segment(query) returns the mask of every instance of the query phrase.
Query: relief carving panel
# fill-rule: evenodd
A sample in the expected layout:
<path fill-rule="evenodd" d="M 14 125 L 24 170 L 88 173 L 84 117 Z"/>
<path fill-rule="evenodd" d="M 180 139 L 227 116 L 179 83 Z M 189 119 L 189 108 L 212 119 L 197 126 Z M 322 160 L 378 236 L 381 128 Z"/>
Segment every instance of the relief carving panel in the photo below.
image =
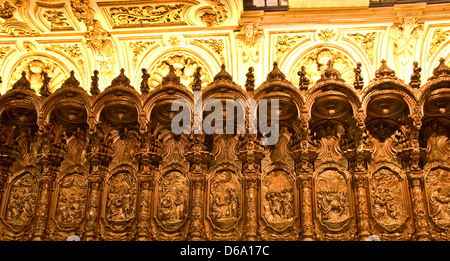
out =
<path fill-rule="evenodd" d="M 440 168 L 440 167 L 431 170 L 427 175 L 425 180 L 426 186 L 426 196 L 428 200 L 429 208 L 429 215 L 435 225 L 441 229 L 446 230 L 450 230 L 450 170 L 446 168 Z"/>
<path fill-rule="evenodd" d="M 370 189 L 370 195 L 372 216 L 375 220 L 377 224 L 387 231 L 392 232 L 396 230 L 402 226 L 408 216 L 405 201 L 405 193 L 402 179 L 394 172 L 388 169 L 383 168 L 375 172 L 370 179 L 369 183 Z"/>
<path fill-rule="evenodd" d="M 295 193 L 294 185 L 295 183 L 293 179 L 289 174 L 282 170 L 276 170 L 271 172 L 263 178 L 261 192 L 262 190 L 262 216 L 270 227 L 277 231 L 282 231 L 292 224 L 295 215 L 294 198 L 294 191 Z"/>
<path fill-rule="evenodd" d="M 189 198 L 189 183 L 187 178 L 181 173 L 177 171 L 171 171 L 162 176 L 158 183 L 158 187 L 156 199 L 157 200 L 156 207 L 156 218 L 159 224 L 167 231 L 174 231 L 180 228 L 185 222 L 188 216 Z"/>
<path fill-rule="evenodd" d="M 86 201 L 88 188 L 87 181 L 85 177 L 79 174 L 72 174 L 64 177 L 58 184 L 58 196 L 56 208 L 55 219 L 60 229 L 72 229 L 76 228 L 85 217 Z"/>
<path fill-rule="evenodd" d="M 241 214 L 241 187 L 240 182 L 236 174 L 229 170 L 225 170 L 214 174 L 214 175 L 210 182 L 209 205 L 208 214 L 215 228 L 222 230 L 227 230 L 233 228 L 237 223 Z"/>
<path fill-rule="evenodd" d="M 106 194 L 107 192 L 105 220 L 115 229 L 120 229 L 133 219 L 135 218 L 136 214 L 137 188 L 137 180 L 135 176 L 128 172 L 119 172 L 110 177 L 106 184 Z"/>
<path fill-rule="evenodd" d="M 12 230 L 16 232 L 20 231 L 30 224 L 33 220 L 35 213 L 39 187 L 38 182 L 36 177 L 30 173 L 25 173 L 16 178 L 11 182 L 9 194 L 6 207 L 6 212 L 4 215 L 4 221 Z"/>
<path fill-rule="evenodd" d="M 352 213 L 350 196 L 346 179 L 344 175 L 335 170 L 328 169 L 317 175 L 315 182 L 315 195 L 316 199 L 315 210 L 316 217 L 321 226 L 332 232 L 339 232 L 349 223 Z"/>

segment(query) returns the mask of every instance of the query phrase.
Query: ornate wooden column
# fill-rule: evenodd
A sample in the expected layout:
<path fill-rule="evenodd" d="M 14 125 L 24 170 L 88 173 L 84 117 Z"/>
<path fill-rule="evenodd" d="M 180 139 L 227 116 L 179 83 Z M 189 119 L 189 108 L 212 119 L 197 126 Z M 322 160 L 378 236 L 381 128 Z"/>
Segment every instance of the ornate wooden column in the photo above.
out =
<path fill-rule="evenodd" d="M 300 238 L 305 241 L 314 241 L 314 235 L 313 213 L 312 204 L 312 176 L 314 168 L 314 159 L 317 157 L 316 148 L 310 139 L 310 132 L 308 128 L 308 119 L 306 118 L 298 123 L 301 127 L 297 132 L 293 134 L 290 143 L 291 155 L 295 162 L 295 169 L 297 181 L 297 187 L 299 191 L 300 198 L 299 209 L 300 207 L 301 221 Z M 305 116 L 307 112 L 303 112 Z"/>
<path fill-rule="evenodd" d="M 87 204 L 86 221 L 84 231 L 83 240 L 88 241 L 93 241 L 97 239 L 98 235 L 98 225 L 99 211 L 104 173 L 107 172 L 109 164 L 112 159 L 109 152 L 110 148 L 101 129 L 101 124 L 95 124 L 95 126 L 90 128 L 89 132 L 90 140 L 88 148 L 87 159 L 90 164 L 90 173 L 88 178 L 89 184 L 89 196 Z"/>
<path fill-rule="evenodd" d="M 192 191 L 191 198 L 190 225 L 189 230 L 189 240 L 197 241 L 204 239 L 204 209 L 205 203 L 204 196 L 208 166 L 213 154 L 207 151 L 207 147 L 205 145 L 205 135 L 201 134 L 193 134 L 190 138 L 190 142 L 187 149 L 186 158 L 190 163 L 189 177 L 190 177 Z"/>
<path fill-rule="evenodd" d="M 260 181 L 261 169 L 261 161 L 264 156 L 264 149 L 260 146 L 256 135 L 245 134 L 240 137 L 238 148 L 238 156 L 244 165 L 242 169 L 244 180 L 244 208 L 245 217 L 244 215 L 245 225 L 243 239 L 251 241 L 258 240 L 259 238 L 258 223 L 258 185 Z"/>
<path fill-rule="evenodd" d="M 414 222 L 417 240 L 422 241 L 426 241 L 430 239 L 429 226 L 426 214 L 426 208 L 424 200 L 424 173 L 420 164 L 420 160 L 423 149 L 420 148 L 419 143 L 419 135 L 422 124 L 422 115 L 418 107 L 412 116 L 411 136 L 410 134 L 408 145 L 400 151 L 400 154 L 403 159 L 403 163 L 407 174 L 411 193 Z"/>
<path fill-rule="evenodd" d="M 64 140 L 55 140 L 55 134 L 51 124 L 47 124 L 43 123 L 38 132 L 38 138 L 39 150 L 37 155 L 38 163 L 42 167 L 40 189 L 40 196 L 37 203 L 37 208 L 32 238 L 33 241 L 40 241 L 44 240 L 46 227 L 50 208 L 50 202 L 54 184 L 58 170 L 64 158 Z"/>
<path fill-rule="evenodd" d="M 137 153 L 136 156 L 140 164 L 139 179 L 139 206 L 136 241 L 145 241 L 150 239 L 149 228 L 150 230 L 151 205 L 153 201 L 154 189 L 154 181 L 159 165 L 159 163 L 162 159 L 159 142 L 155 136 L 151 134 L 146 127 L 141 129 L 141 147 Z"/>
<path fill-rule="evenodd" d="M 363 110 L 359 109 L 356 118 L 356 126 L 354 136 L 354 140 L 348 144 L 346 148 L 343 148 L 345 157 L 347 158 L 351 167 L 353 181 L 352 184 L 354 188 L 356 196 L 356 215 L 358 234 L 359 240 L 364 241 L 371 235 L 370 229 L 369 216 L 368 212 L 369 210 L 367 195 L 367 188 L 369 187 L 367 163 L 371 155 L 370 145 L 367 140 L 368 133 L 367 133 L 365 125 L 365 115 Z"/>

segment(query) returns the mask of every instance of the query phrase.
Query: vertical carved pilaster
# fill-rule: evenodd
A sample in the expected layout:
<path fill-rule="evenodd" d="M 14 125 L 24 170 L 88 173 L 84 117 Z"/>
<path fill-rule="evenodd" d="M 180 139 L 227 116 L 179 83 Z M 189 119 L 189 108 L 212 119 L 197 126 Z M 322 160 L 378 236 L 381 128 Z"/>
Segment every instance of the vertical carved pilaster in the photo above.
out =
<path fill-rule="evenodd" d="M 192 201 L 190 215 L 189 240 L 193 240 L 196 241 L 204 239 L 204 219 L 203 215 L 204 211 L 204 200 L 206 177 L 209 162 L 213 155 L 207 151 L 207 147 L 205 145 L 205 135 L 199 134 L 193 134 L 190 138 L 190 142 L 187 149 L 186 158 L 190 163 L 190 169 L 189 174 L 192 186 Z"/>
<path fill-rule="evenodd" d="M 258 228 L 258 202 L 257 198 L 258 194 L 258 183 L 260 179 L 261 171 L 261 161 L 264 156 L 263 148 L 259 144 L 256 135 L 251 135 L 245 134 L 240 137 L 238 148 L 238 156 L 243 164 L 244 188 L 245 189 L 244 196 L 244 201 L 245 225 L 243 239 L 251 241 L 259 239 Z"/>
<path fill-rule="evenodd" d="M 357 218 L 358 234 L 359 240 L 364 241 L 370 236 L 370 229 L 368 209 L 367 196 L 368 178 L 365 172 L 355 172 L 353 176 L 353 184 L 355 188 L 356 192 Z"/>
<path fill-rule="evenodd" d="M 430 238 L 428 221 L 426 215 L 424 196 L 424 175 L 423 170 L 420 164 L 420 160 L 423 149 L 420 148 L 419 143 L 419 135 L 422 124 L 422 115 L 419 108 L 416 108 L 411 118 L 412 118 L 411 135 L 406 147 L 401 150 L 400 153 L 403 159 L 403 164 L 407 174 L 411 193 L 414 223 L 415 227 L 417 240 L 426 241 Z"/>
<path fill-rule="evenodd" d="M 308 126 L 309 119 L 306 112 L 303 111 L 303 117 L 299 122 L 300 128 L 297 132 L 293 134 L 290 143 L 291 155 L 295 162 L 295 170 L 297 177 L 297 184 L 299 191 L 300 198 L 301 220 L 302 220 L 300 232 L 300 239 L 306 241 L 314 241 L 314 235 L 313 212 L 312 205 L 312 186 L 313 162 L 317 156 L 316 147 L 311 140 L 310 133 Z"/>
<path fill-rule="evenodd" d="M 91 167 L 89 177 L 89 193 L 86 222 L 84 231 L 83 240 L 88 241 L 95 241 L 98 237 L 98 224 L 99 214 L 102 186 L 104 175 L 107 171 L 112 158 L 110 155 L 109 140 L 106 140 L 100 124 L 97 124 L 89 130 L 90 140 L 88 148 L 87 159 L 89 162 Z"/>
<path fill-rule="evenodd" d="M 34 229 L 33 230 L 32 240 L 37 241 L 42 241 L 45 237 L 45 233 L 50 207 L 50 202 L 54 184 L 58 170 L 64 158 L 64 151 L 63 140 L 56 141 L 54 133 L 53 125 L 49 124 L 42 124 L 39 130 L 38 134 L 39 152 L 37 156 L 38 157 L 38 161 L 42 169 L 41 175 L 42 175 L 40 187 L 40 196 L 38 200 Z"/>
<path fill-rule="evenodd" d="M 149 231 L 150 227 L 151 207 L 151 202 L 153 202 L 154 188 L 154 181 L 159 164 L 162 158 L 161 153 L 159 140 L 149 133 L 146 127 L 141 128 L 141 146 L 137 154 L 137 158 L 140 164 L 140 170 L 139 174 L 140 188 L 139 196 L 140 200 L 139 206 L 136 241 L 145 241 L 150 239 L 150 235 Z"/>
<path fill-rule="evenodd" d="M 429 231 L 429 225 L 426 216 L 425 204 L 424 200 L 423 187 L 423 173 L 420 171 L 412 171 L 407 173 L 409 179 L 411 191 L 413 210 L 415 228 L 416 232 L 416 236 L 419 241 L 428 241 L 430 236 Z"/>
<path fill-rule="evenodd" d="M 368 182 L 367 163 L 371 155 L 371 146 L 370 141 L 367 140 L 368 136 L 365 124 L 365 119 L 366 119 L 364 111 L 360 108 L 355 119 L 355 127 L 354 137 L 346 145 L 344 149 L 344 154 L 350 163 L 353 181 L 352 183 L 356 193 L 356 214 L 358 234 L 359 240 L 364 241 L 371 235 L 370 228 L 368 209 L 369 211 L 367 189 L 369 184 Z"/>
<path fill-rule="evenodd" d="M 303 172 L 298 174 L 297 178 L 298 182 L 298 189 L 300 190 L 301 200 L 300 204 L 301 212 L 301 218 L 302 222 L 301 227 L 301 239 L 305 241 L 314 241 L 314 231 L 312 201 L 312 174 Z"/>

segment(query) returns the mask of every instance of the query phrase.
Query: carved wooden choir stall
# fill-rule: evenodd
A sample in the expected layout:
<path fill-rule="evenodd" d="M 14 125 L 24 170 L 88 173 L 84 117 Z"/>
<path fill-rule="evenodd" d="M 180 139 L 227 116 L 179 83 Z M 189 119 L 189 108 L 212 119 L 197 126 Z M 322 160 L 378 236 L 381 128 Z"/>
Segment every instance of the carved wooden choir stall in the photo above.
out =
<path fill-rule="evenodd" d="M 64 240 L 71 235 L 77 235 L 84 240 L 365 240 L 371 235 L 377 235 L 383 240 L 450 240 L 450 174 L 449 153 L 450 113 L 448 109 L 450 98 L 450 69 L 442 59 L 427 82 L 419 87 L 420 71 L 415 63 L 410 85 L 399 79 L 383 60 L 373 79 L 362 89 L 361 63 L 357 66 L 354 86 L 346 83 L 330 61 L 316 84 L 310 85 L 303 70 L 299 70 L 299 85 L 291 84 L 275 62 L 265 82 L 256 88 L 252 68 L 248 71 L 245 89 L 236 84 L 224 66 L 209 84 L 202 86 L 198 73 L 191 87 L 183 85 L 172 67 L 157 87 L 151 90 L 147 86 L 149 75 L 144 68 L 139 92 L 131 85 L 124 69 L 105 90 L 99 91 L 99 71 L 94 72 L 90 88 L 82 88 L 74 73 L 52 94 L 48 88 L 49 78 L 45 76 L 38 95 L 31 87 L 25 71 L 9 91 L 0 96 L 0 200 L 0 240 Z M 279 100 L 280 135 L 277 145 L 265 146 L 260 144 L 261 134 L 173 134 L 170 121 L 175 117 L 170 105 L 179 98 L 194 103 L 193 89 L 201 90 L 203 102 L 214 97 L 224 103 L 228 99 Z"/>

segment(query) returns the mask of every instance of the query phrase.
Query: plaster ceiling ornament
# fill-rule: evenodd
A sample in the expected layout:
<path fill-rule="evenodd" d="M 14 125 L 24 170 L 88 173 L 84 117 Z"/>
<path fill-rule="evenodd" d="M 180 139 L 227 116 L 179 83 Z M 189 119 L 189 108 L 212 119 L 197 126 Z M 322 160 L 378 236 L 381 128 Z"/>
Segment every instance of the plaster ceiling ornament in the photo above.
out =
<path fill-rule="evenodd" d="M 5 57 L 12 49 L 12 47 L 10 46 L 0 46 L 0 62 L 2 62 Z"/>
<path fill-rule="evenodd" d="M 355 67 L 350 59 L 346 55 L 339 51 L 333 49 L 327 48 L 321 48 L 312 51 L 303 57 L 300 61 L 294 68 L 293 72 L 305 71 L 308 78 L 314 83 L 321 79 L 323 73 L 328 67 L 329 62 L 331 61 L 334 70 L 339 72 L 341 77 L 345 82 L 350 83 L 354 83 L 354 72 L 353 70 Z M 299 85 L 299 78 L 297 73 L 291 75 L 290 81 L 295 85 Z M 301 70 L 304 65 L 305 69 Z"/>
<path fill-rule="evenodd" d="M 410 67 L 414 60 L 414 51 L 416 50 L 416 46 L 418 38 L 422 35 L 424 29 L 422 25 L 417 23 L 417 18 L 413 17 L 404 17 L 399 24 L 394 24 L 390 29 L 390 36 L 393 42 L 393 59 L 395 67 L 396 72 L 398 77 L 403 80 L 407 80 L 412 73 Z"/>
<path fill-rule="evenodd" d="M 360 46 L 364 51 L 367 56 L 367 57 L 371 63 L 374 63 L 375 42 L 378 34 L 377 32 L 370 32 L 365 34 L 357 33 L 347 34 L 347 36 L 351 38 L 353 42 L 354 42 L 360 45 Z"/>
<path fill-rule="evenodd" d="M 216 54 L 219 56 L 221 64 L 225 62 L 224 53 L 225 48 L 225 44 L 223 39 L 215 39 L 211 38 L 209 39 L 195 39 L 191 41 L 192 43 L 197 44 L 195 43 L 206 46 Z"/>
<path fill-rule="evenodd" d="M 53 10 L 46 10 L 43 15 L 49 23 L 50 21 L 51 30 L 68 30 L 73 29 L 68 22 L 63 11 Z"/>
<path fill-rule="evenodd" d="M 133 55 L 132 63 L 133 65 L 133 69 L 136 69 L 137 67 L 139 57 L 143 55 L 145 51 L 147 51 L 149 47 L 155 45 L 156 43 L 156 41 L 138 41 L 134 42 L 129 42 L 128 47 L 129 48 Z"/>
<path fill-rule="evenodd" d="M 197 67 L 206 68 L 199 60 L 185 54 L 172 54 L 162 59 L 156 64 L 153 67 L 149 72 L 151 76 L 149 80 L 150 87 L 154 88 L 162 83 L 164 77 L 168 74 L 170 70 L 170 66 L 173 66 L 175 73 L 180 79 L 181 84 L 185 86 L 190 86 L 194 79 L 194 75 L 197 71 Z M 202 83 L 202 88 L 206 87 L 207 84 L 212 80 L 205 69 L 203 69 L 200 71 Z"/>
<path fill-rule="evenodd" d="M 242 51 L 242 57 L 244 65 L 250 61 L 255 64 L 259 63 L 259 59 L 262 43 L 263 45 L 264 36 L 259 32 L 256 24 L 252 23 L 246 23 L 242 25 L 240 33 L 235 37 L 237 44 Z"/>
<path fill-rule="evenodd" d="M 135 25 L 141 26 L 159 24 L 185 24 L 183 17 L 183 13 L 187 7 L 191 6 L 187 4 L 169 4 L 167 5 L 161 5 L 147 6 L 137 7 L 139 6 L 132 7 L 128 7 L 110 8 L 109 10 L 110 16 L 114 26 L 118 27 L 137 26 Z"/>
<path fill-rule="evenodd" d="M 85 68 L 84 55 L 83 53 L 80 44 L 52 44 L 47 46 L 47 48 L 55 50 L 62 52 L 67 55 L 75 61 L 80 67 L 84 72 Z"/>
<path fill-rule="evenodd" d="M 432 35 L 430 44 L 429 45 L 429 49 L 427 55 L 427 61 L 429 62 L 430 60 L 437 51 L 449 38 L 450 34 L 450 30 L 445 30 L 441 28 L 440 28 L 433 30 L 433 35 Z"/>
<path fill-rule="evenodd" d="M 200 16 L 200 21 L 201 19 L 202 23 L 209 27 L 218 26 L 223 24 L 229 17 L 229 10 L 227 4 L 226 5 L 227 2 L 223 0 L 207 0 L 209 7 L 205 8 Z"/>
<path fill-rule="evenodd" d="M 30 83 L 32 89 L 38 93 L 43 83 L 44 78 L 43 76 L 43 72 L 47 73 L 51 80 L 48 87 L 50 92 L 53 92 L 60 87 L 67 77 L 64 71 L 61 66 L 54 62 L 46 58 L 42 57 L 29 57 L 20 62 L 17 66 L 13 69 L 11 77 L 8 84 L 8 89 L 11 89 L 13 84 L 19 80 L 22 76 L 22 72 L 26 72 L 26 77 Z"/>
<path fill-rule="evenodd" d="M 103 28 L 99 20 L 94 17 L 95 12 L 90 6 L 89 0 L 71 0 L 72 12 L 79 22 L 84 22 L 87 30 L 85 37 L 87 45 L 93 50 L 96 66 L 102 77 L 102 82 L 103 86 L 107 86 L 114 76 L 115 64 L 117 49 L 111 39 L 108 31 Z"/>
<path fill-rule="evenodd" d="M 289 50 L 290 50 L 303 39 L 305 39 L 307 35 L 297 35 L 293 36 L 283 35 L 284 36 L 279 35 L 276 39 L 275 49 L 276 59 L 277 62 L 280 62 L 281 60 Z"/>
<path fill-rule="evenodd" d="M 338 36 L 338 32 L 336 30 L 327 28 L 327 29 L 321 30 L 317 33 L 317 37 L 322 41 L 325 42 L 329 42 L 333 40 Z"/>

